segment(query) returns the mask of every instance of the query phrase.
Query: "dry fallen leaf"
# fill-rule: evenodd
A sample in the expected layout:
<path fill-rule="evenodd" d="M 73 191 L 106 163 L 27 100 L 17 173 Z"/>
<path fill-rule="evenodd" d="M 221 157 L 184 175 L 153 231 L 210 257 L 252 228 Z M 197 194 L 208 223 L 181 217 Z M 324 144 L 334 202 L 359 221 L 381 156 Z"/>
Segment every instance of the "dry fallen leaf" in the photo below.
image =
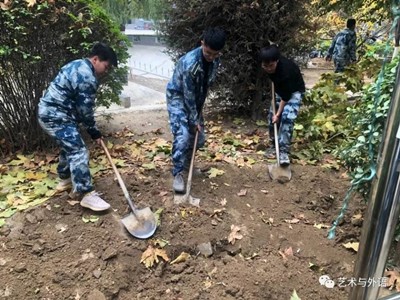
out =
<path fill-rule="evenodd" d="M 237 239 L 238 240 L 239 240 L 243 238 L 243 235 L 238 232 L 242 229 L 240 227 L 235 225 L 231 225 L 231 232 L 228 237 L 228 242 L 232 244 L 233 245 Z"/>
<path fill-rule="evenodd" d="M 293 256 L 293 252 L 292 247 L 287 247 L 289 248 L 286 248 L 283 252 L 279 250 L 280 251 L 278 251 L 281 256 L 282 256 L 284 260 L 288 260 L 288 257 Z"/>
<path fill-rule="evenodd" d="M 28 7 L 31 7 L 35 5 L 36 4 L 36 0 L 26 0 L 26 1 L 28 5 Z"/>
<path fill-rule="evenodd" d="M 166 251 L 161 249 L 155 248 L 153 246 L 149 245 L 149 246 L 143 253 L 141 257 L 141 261 L 140 262 L 144 264 L 147 268 L 151 268 L 154 264 L 159 262 L 159 261 L 158 257 L 162 257 L 165 261 L 169 261 Z"/>
<path fill-rule="evenodd" d="M 245 189 L 241 189 L 239 193 L 236 194 L 239 196 L 246 196 L 247 192 L 247 190 Z"/>
<path fill-rule="evenodd" d="M 388 277 L 388 279 L 385 286 L 389 288 L 389 290 L 393 290 L 395 287 L 397 291 L 400 292 L 400 273 L 396 271 L 385 271 L 385 277 Z"/>
<path fill-rule="evenodd" d="M 345 248 L 355 250 L 353 251 L 358 252 L 359 247 L 359 243 L 357 242 L 348 242 L 350 243 L 342 244 Z"/>
<path fill-rule="evenodd" d="M 186 253 L 187 252 L 182 252 L 177 258 L 170 263 L 170 264 L 181 263 L 179 262 L 184 262 L 189 258 L 191 257 L 190 254 Z"/>
<path fill-rule="evenodd" d="M 296 224 L 300 222 L 300 220 L 296 218 L 294 218 L 290 220 L 285 220 L 286 223 L 292 224 Z"/>
<path fill-rule="evenodd" d="M 220 204 L 223 206 L 224 206 L 228 203 L 227 202 L 226 198 L 225 198 L 221 200 Z"/>
<path fill-rule="evenodd" d="M 323 224 L 314 224 L 314 228 L 315 227 L 319 229 L 320 229 L 324 228 L 327 229 L 331 226 Z"/>

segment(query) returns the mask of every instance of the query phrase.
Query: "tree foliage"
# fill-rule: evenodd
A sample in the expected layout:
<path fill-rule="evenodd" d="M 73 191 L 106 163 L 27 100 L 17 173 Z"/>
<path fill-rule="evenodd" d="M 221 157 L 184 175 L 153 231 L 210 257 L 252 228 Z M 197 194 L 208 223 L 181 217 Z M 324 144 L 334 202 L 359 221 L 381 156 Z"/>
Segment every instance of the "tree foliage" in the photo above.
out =
<path fill-rule="evenodd" d="M 127 59 L 126 43 L 120 43 L 125 40 L 121 35 L 118 27 L 114 25 L 106 13 L 92 2 L 80 0 L 75 1 L 63 0 L 56 1 L 52 0 L 37 2 L 33 0 L 28 1 L 18 0 L 10 1 L 0 2 L 0 27 L 2 31 L 0 37 L 0 102 L 0 149 L 2 153 L 19 149 L 28 150 L 44 144 L 47 140 L 37 121 L 37 105 L 42 94 L 61 66 L 74 59 L 85 57 L 94 42 L 99 41 L 106 42 L 116 50 L 120 62 L 124 63 Z M 122 66 L 107 77 L 97 100 L 106 105 L 113 101 L 119 101 L 118 95 L 122 88 L 123 78 L 126 78 L 126 69 Z"/>
<path fill-rule="evenodd" d="M 291 57 L 300 56 L 306 47 L 311 38 L 307 34 L 308 24 L 307 13 L 304 1 L 292 0 L 281 1 L 263 0 L 212 1 L 208 0 L 175 0 L 169 1 L 170 5 L 167 9 L 162 29 L 171 53 L 175 59 L 198 45 L 203 31 L 206 27 L 220 26 L 227 32 L 228 40 L 223 52 L 222 61 L 223 66 L 219 80 L 220 85 L 215 90 L 216 100 L 212 103 L 224 107 L 233 107 L 239 109 L 241 113 L 251 113 L 253 118 L 259 118 L 261 112 L 269 105 L 264 102 L 269 96 L 269 84 L 262 70 L 258 56 L 259 50 L 272 42 L 279 45 L 284 55 Z"/>
<path fill-rule="evenodd" d="M 102 7 L 103 7 L 117 24 L 122 25 L 126 24 L 128 20 L 134 16 L 135 12 L 139 10 L 139 5 L 137 1 L 127 0 L 94 0 Z"/>

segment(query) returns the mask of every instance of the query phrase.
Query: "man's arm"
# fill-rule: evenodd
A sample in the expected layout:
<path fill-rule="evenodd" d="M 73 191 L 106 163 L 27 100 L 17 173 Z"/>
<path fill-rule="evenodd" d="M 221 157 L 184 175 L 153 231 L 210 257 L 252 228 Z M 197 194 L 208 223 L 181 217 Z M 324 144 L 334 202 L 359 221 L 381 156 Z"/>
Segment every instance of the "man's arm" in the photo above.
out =
<path fill-rule="evenodd" d="M 331 45 L 328 50 L 328 53 L 326 57 L 326 60 L 331 60 L 333 54 L 337 39 L 338 35 L 338 33 L 333 39 Z"/>
<path fill-rule="evenodd" d="M 185 70 L 183 73 L 183 94 L 186 105 L 189 111 L 188 112 L 188 118 L 189 126 L 197 126 L 198 124 L 198 114 L 196 104 L 196 89 L 195 82 L 193 76 L 190 71 L 191 70 Z"/>
<path fill-rule="evenodd" d="M 352 35 L 351 33 L 348 47 L 349 55 L 350 53 L 350 58 L 352 62 L 356 62 L 357 58 L 356 57 L 356 40 L 357 38 L 355 33 L 353 34 Z"/>
<path fill-rule="evenodd" d="M 78 84 L 78 94 L 76 100 L 76 109 L 80 119 L 82 122 L 91 138 L 95 140 L 101 138 L 101 133 L 97 128 L 94 116 L 95 99 L 97 90 L 97 84 L 90 82 L 92 83 L 82 83 Z"/>

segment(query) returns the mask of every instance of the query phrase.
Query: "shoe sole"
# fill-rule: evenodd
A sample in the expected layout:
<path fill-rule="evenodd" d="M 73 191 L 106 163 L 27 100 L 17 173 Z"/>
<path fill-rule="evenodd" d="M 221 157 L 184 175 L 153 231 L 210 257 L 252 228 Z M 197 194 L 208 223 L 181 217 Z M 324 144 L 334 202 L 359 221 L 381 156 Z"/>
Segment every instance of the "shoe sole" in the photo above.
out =
<path fill-rule="evenodd" d="M 286 166 L 290 165 L 290 162 L 281 162 L 280 165 L 282 166 Z"/>
<path fill-rule="evenodd" d="M 177 193 L 182 194 L 186 192 L 186 189 L 185 188 L 181 189 L 179 189 L 173 188 L 174 192 Z"/>
<path fill-rule="evenodd" d="M 93 211 L 105 211 L 109 209 L 110 207 L 110 206 L 106 208 L 102 208 L 94 207 L 88 204 L 84 203 L 81 202 L 80 205 L 85 208 L 91 209 Z"/>

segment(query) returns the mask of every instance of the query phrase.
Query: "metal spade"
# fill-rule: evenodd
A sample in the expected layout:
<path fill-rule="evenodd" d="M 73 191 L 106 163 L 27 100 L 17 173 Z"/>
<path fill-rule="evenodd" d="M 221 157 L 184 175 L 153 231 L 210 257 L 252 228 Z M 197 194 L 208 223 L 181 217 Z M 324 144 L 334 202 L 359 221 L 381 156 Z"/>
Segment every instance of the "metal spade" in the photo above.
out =
<path fill-rule="evenodd" d="M 157 224 L 155 216 L 149 207 L 141 209 L 136 208 L 129 194 L 120 174 L 118 170 L 113 162 L 108 150 L 103 141 L 101 139 L 101 144 L 112 167 L 122 190 L 131 210 L 130 214 L 124 217 L 123 217 L 121 221 L 129 233 L 133 236 L 142 239 L 146 239 L 152 236 L 157 228 Z"/>

